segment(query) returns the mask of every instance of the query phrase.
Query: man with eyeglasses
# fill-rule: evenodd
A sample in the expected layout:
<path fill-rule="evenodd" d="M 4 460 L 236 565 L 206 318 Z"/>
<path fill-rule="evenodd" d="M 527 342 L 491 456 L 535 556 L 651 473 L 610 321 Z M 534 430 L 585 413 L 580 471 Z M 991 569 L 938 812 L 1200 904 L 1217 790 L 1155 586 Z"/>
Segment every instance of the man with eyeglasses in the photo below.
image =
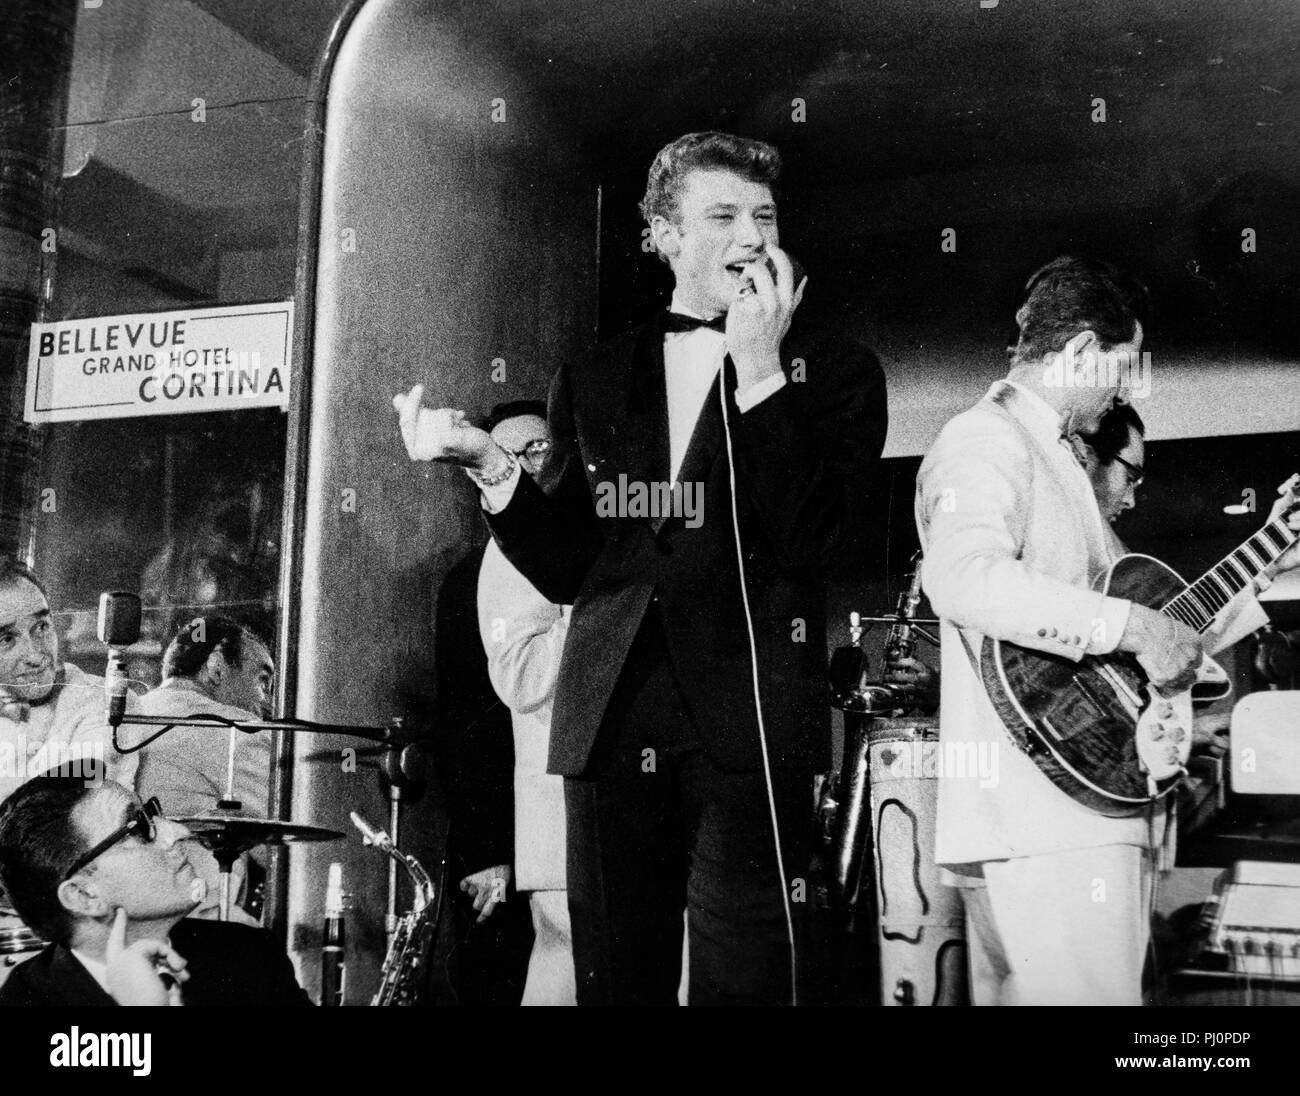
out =
<path fill-rule="evenodd" d="M 493 688 L 511 711 L 514 745 L 514 866 L 516 887 L 529 903 L 535 935 L 522 1000 L 523 1005 L 573 1005 L 577 1001 L 565 872 L 565 819 L 563 778 L 545 773 L 552 703 L 568 626 L 569 608 L 549 601 L 508 561 L 495 541 L 488 540 L 479 574 L 478 593 L 479 626 Z M 486 427 L 495 442 L 518 459 L 523 470 L 537 479 L 552 445 L 545 405 L 538 401 L 519 401 L 492 409 Z M 461 884 L 474 886 L 476 906 L 486 918 L 495 909 L 491 891 L 479 892 L 480 880 L 472 876 Z"/>
<path fill-rule="evenodd" d="M 205 890 L 184 852 L 185 828 L 164 816 L 156 798 L 143 804 L 122 785 L 43 775 L 26 783 L 0 805 L 0 876 L 22 921 L 50 942 L 39 955 L 17 967 L 0 989 L 0 1005 L 310 1005 L 286 957 L 267 932 L 241 925 L 187 919 Z"/>
<path fill-rule="evenodd" d="M 1078 436 L 1082 444 L 1080 453 L 1103 519 L 1113 556 L 1121 555 L 1127 550 L 1113 530 L 1113 526 L 1122 513 L 1136 507 L 1136 492 L 1144 481 L 1145 454 L 1144 425 L 1137 411 L 1130 403 L 1118 403 L 1103 416 L 1095 433 Z"/>

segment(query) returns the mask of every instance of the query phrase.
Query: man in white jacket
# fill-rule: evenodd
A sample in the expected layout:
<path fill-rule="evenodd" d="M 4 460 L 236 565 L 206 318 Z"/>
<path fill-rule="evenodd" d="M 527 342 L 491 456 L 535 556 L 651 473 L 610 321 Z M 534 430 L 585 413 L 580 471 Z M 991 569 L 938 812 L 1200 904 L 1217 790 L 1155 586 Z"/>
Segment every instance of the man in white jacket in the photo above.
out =
<path fill-rule="evenodd" d="M 139 700 L 139 712 L 153 716 L 186 717 L 212 715 L 243 722 L 271 715 L 274 665 L 267 645 L 249 629 L 227 618 L 210 615 L 196 617 L 180 629 L 163 654 L 162 684 Z M 136 782 L 141 798 L 157 797 L 171 817 L 210 814 L 224 797 L 233 760 L 234 794 L 245 816 L 266 817 L 272 764 L 270 733 L 232 734 L 217 726 L 197 727 L 176 726 L 144 748 Z M 207 849 L 192 842 L 188 855 L 199 876 L 208 884 L 208 895 L 193 916 L 215 918 L 218 913 L 219 876 L 216 860 Z M 261 851 L 255 851 L 237 860 L 232 873 L 232 893 L 237 896 L 245 884 L 250 859 L 261 867 Z M 257 923 L 232 902 L 232 919 Z M 132 728 L 137 737 L 156 731 L 157 727 Z"/>
<path fill-rule="evenodd" d="M 576 1005 L 576 989 L 565 872 L 565 823 L 563 778 L 546 772 L 552 702 L 571 609 L 551 603 L 506 559 L 494 541 L 489 540 L 481 567 L 478 592 L 479 624 L 493 688 L 512 713 L 515 754 L 514 787 L 515 811 L 515 884 L 519 894 L 528 894 L 535 934 L 522 1005 Z M 487 421 L 492 439 L 515 455 L 526 473 L 537 476 L 551 443 L 543 403 L 521 401 L 495 408 Z"/>
<path fill-rule="evenodd" d="M 1054 261 L 1031 278 L 1017 320 L 1020 331 L 1007 380 L 996 382 L 982 401 L 946 424 L 922 464 L 917 480 L 916 519 L 925 554 L 922 583 L 943 626 L 941 739 L 946 751 L 974 748 L 998 755 L 996 782 L 946 775 L 939 783 L 936 860 L 965 891 L 972 994 L 975 1004 L 1141 1004 L 1155 853 L 1163 838 L 1164 811 L 1120 819 L 1096 814 L 1064 793 L 1014 747 L 970 662 L 986 635 L 1076 661 L 1117 650 L 1134 654 L 1155 686 L 1168 694 L 1189 687 L 1202 658 L 1202 639 L 1184 625 L 1147 607 L 1094 592 L 1089 584 L 1111 559 L 1112 546 L 1073 436 L 1092 433 L 1123 391 L 1124 366 L 1141 348 L 1146 291 L 1108 265 L 1067 258 Z M 1205 637 L 1210 650 L 1241 635 L 1235 622 L 1219 620 L 1219 635 Z M 1097 369 L 1116 361 L 1118 370 Z"/>

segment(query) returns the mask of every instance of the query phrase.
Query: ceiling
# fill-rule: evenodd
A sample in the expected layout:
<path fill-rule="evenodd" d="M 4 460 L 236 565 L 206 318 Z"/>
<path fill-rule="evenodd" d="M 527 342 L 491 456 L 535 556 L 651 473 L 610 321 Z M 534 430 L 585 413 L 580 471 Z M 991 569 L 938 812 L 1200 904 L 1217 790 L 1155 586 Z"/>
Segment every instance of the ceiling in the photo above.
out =
<path fill-rule="evenodd" d="M 1158 285 L 1176 315 L 1197 316 L 1235 298 L 1299 313 L 1300 190 L 1300 4 L 1285 0 L 1005 0 L 987 10 L 972 0 L 661 0 L 641 4 L 591 0 L 429 0 L 428 17 L 494 58 L 538 90 L 575 145 L 601 163 L 614 226 L 622 215 L 635 228 L 634 203 L 650 156 L 666 140 L 687 129 L 724 127 L 776 140 L 788 159 L 789 220 L 806 252 L 824 257 L 822 270 L 855 287 L 860 308 L 882 318 L 879 339 L 891 350 L 923 343 L 944 325 L 975 323 L 1014 293 L 1028 265 L 1060 246 L 1117 247 Z M 223 254 L 293 251 L 304 103 L 314 65 L 343 0 L 139 0 L 80 13 L 67 144 L 68 203 L 83 219 L 73 234 L 138 271 L 167 266 L 170 286 L 202 298 L 219 291 Z M 986 255 L 1005 249 L 1015 261 L 965 271 L 972 284 L 938 302 L 916 292 L 936 275 L 930 239 L 939 225 L 954 225 Z M 1234 226 L 1259 210 L 1261 248 L 1248 264 L 1240 260 Z M 202 125 L 190 118 L 197 97 L 207 106 Z M 292 263 L 268 266 L 291 278 Z M 654 280 L 653 263 L 636 276 Z"/>

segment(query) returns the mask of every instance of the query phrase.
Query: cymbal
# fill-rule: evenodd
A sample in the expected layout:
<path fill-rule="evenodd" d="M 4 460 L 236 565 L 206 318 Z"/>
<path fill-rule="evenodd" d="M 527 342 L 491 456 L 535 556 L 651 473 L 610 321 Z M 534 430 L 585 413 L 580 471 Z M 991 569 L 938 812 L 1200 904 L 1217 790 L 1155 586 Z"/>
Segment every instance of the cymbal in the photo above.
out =
<path fill-rule="evenodd" d="M 343 833 L 325 828 L 239 814 L 217 812 L 208 814 L 175 818 L 176 822 L 186 827 L 200 843 L 212 850 L 221 859 L 221 853 L 233 858 L 257 846 L 289 843 L 331 841 L 345 838 Z"/>

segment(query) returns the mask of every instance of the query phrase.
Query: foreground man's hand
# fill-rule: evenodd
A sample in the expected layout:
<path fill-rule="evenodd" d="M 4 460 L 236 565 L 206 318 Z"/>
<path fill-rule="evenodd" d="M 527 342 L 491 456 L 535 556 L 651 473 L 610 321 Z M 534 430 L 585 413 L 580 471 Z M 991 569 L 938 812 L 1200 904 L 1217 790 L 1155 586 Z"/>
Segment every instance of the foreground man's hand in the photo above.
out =
<path fill-rule="evenodd" d="M 420 406 L 425 386 L 417 384 L 407 393 L 394 395 L 392 403 L 398 413 L 402 437 L 410 459 L 454 463 L 481 473 L 491 474 L 494 467 L 507 460 L 502 451 L 485 431 L 467 422 L 463 412 L 446 408 L 430 409 Z"/>
<path fill-rule="evenodd" d="M 512 867 L 507 864 L 502 864 L 471 874 L 460 881 L 460 889 L 470 895 L 473 900 L 473 907 L 479 914 L 476 923 L 481 924 L 490 916 L 498 904 L 506 900 L 506 891 L 512 878 Z"/>
<path fill-rule="evenodd" d="M 121 1006 L 138 1006 L 182 1005 L 179 983 L 189 979 L 185 969 L 186 961 L 166 943 L 151 939 L 141 940 L 129 945 L 125 943 L 127 915 L 124 909 L 118 908 L 106 947 L 106 980 L 108 994 Z M 160 975 L 159 967 L 165 967 L 175 981 L 170 988 Z"/>

